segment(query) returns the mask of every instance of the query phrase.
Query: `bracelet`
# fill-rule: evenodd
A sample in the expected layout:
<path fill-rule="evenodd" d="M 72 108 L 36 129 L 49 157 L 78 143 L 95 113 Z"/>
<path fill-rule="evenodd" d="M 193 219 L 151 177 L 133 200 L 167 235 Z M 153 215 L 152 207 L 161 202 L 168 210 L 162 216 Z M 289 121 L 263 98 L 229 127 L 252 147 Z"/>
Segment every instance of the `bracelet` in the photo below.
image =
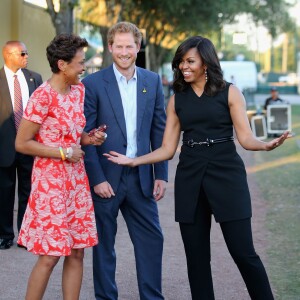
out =
<path fill-rule="evenodd" d="M 68 159 L 72 158 L 73 154 L 73 148 L 72 147 L 68 147 L 67 150 L 66 158 Z"/>
<path fill-rule="evenodd" d="M 62 147 L 59 147 L 60 155 L 61 153 L 61 158 L 63 161 L 66 160 L 65 154 L 64 153 Z"/>

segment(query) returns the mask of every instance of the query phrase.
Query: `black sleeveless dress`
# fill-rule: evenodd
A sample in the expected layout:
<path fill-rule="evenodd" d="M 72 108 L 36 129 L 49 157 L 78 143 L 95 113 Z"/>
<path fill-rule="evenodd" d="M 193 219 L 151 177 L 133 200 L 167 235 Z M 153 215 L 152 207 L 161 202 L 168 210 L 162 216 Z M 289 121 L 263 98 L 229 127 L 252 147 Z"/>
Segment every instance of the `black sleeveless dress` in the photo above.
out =
<path fill-rule="evenodd" d="M 179 222 L 188 223 L 194 222 L 196 208 L 198 201 L 207 201 L 199 197 L 201 188 L 208 201 L 212 212 L 217 222 L 221 222 L 242 219 L 251 217 L 251 204 L 246 172 L 244 164 L 236 150 L 235 143 L 232 141 L 212 145 L 208 147 L 205 145 L 197 145 L 191 148 L 186 145 L 182 145 L 175 178 L 175 220 Z M 210 97 L 204 94 L 198 97 L 191 87 L 183 92 L 175 94 L 175 110 L 179 118 L 183 135 L 183 141 L 192 139 L 197 142 L 204 141 L 208 138 L 214 139 L 233 136 L 233 126 L 228 105 L 228 97 L 229 83 L 227 83 L 226 88 L 215 95 Z"/>

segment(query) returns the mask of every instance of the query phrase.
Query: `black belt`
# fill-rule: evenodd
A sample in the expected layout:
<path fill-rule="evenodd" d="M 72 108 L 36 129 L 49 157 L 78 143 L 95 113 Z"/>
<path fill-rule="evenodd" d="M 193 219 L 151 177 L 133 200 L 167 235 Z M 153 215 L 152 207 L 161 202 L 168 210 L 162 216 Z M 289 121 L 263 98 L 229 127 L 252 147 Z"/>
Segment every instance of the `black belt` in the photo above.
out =
<path fill-rule="evenodd" d="M 234 141 L 234 137 L 232 135 L 231 137 L 227 137 L 221 138 L 211 139 L 207 138 L 206 141 L 201 142 L 197 142 L 192 139 L 188 140 L 184 140 L 182 141 L 183 145 L 185 145 L 191 148 L 192 148 L 196 145 L 206 145 L 207 147 L 211 146 L 215 144 L 227 142 Z"/>

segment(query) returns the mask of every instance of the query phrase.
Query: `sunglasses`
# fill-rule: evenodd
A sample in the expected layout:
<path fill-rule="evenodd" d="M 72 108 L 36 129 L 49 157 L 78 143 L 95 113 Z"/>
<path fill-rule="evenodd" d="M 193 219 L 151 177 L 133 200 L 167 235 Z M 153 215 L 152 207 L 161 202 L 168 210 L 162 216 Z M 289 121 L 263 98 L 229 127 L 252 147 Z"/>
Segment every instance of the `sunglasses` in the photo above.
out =
<path fill-rule="evenodd" d="M 24 57 L 25 55 L 29 55 L 27 51 L 21 51 L 20 53 L 19 51 L 20 56 Z M 9 54 L 14 54 L 18 52 L 16 52 L 12 52 Z"/>

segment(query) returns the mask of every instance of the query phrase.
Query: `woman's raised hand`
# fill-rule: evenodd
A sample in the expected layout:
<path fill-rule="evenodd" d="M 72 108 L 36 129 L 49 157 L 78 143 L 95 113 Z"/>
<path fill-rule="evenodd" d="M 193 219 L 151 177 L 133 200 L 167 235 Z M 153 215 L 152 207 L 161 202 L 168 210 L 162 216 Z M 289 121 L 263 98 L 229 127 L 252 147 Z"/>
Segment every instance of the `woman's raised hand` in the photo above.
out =
<path fill-rule="evenodd" d="M 114 151 L 110 151 L 109 153 L 104 153 L 103 155 L 110 161 L 116 164 L 120 165 L 124 165 L 132 167 L 136 166 L 134 164 L 134 159 L 126 156 Z"/>
<path fill-rule="evenodd" d="M 291 134 L 289 131 L 285 131 L 280 137 L 274 139 L 267 143 L 267 149 L 265 150 L 269 151 L 273 150 L 283 144 L 285 140 L 293 136 Z"/>

